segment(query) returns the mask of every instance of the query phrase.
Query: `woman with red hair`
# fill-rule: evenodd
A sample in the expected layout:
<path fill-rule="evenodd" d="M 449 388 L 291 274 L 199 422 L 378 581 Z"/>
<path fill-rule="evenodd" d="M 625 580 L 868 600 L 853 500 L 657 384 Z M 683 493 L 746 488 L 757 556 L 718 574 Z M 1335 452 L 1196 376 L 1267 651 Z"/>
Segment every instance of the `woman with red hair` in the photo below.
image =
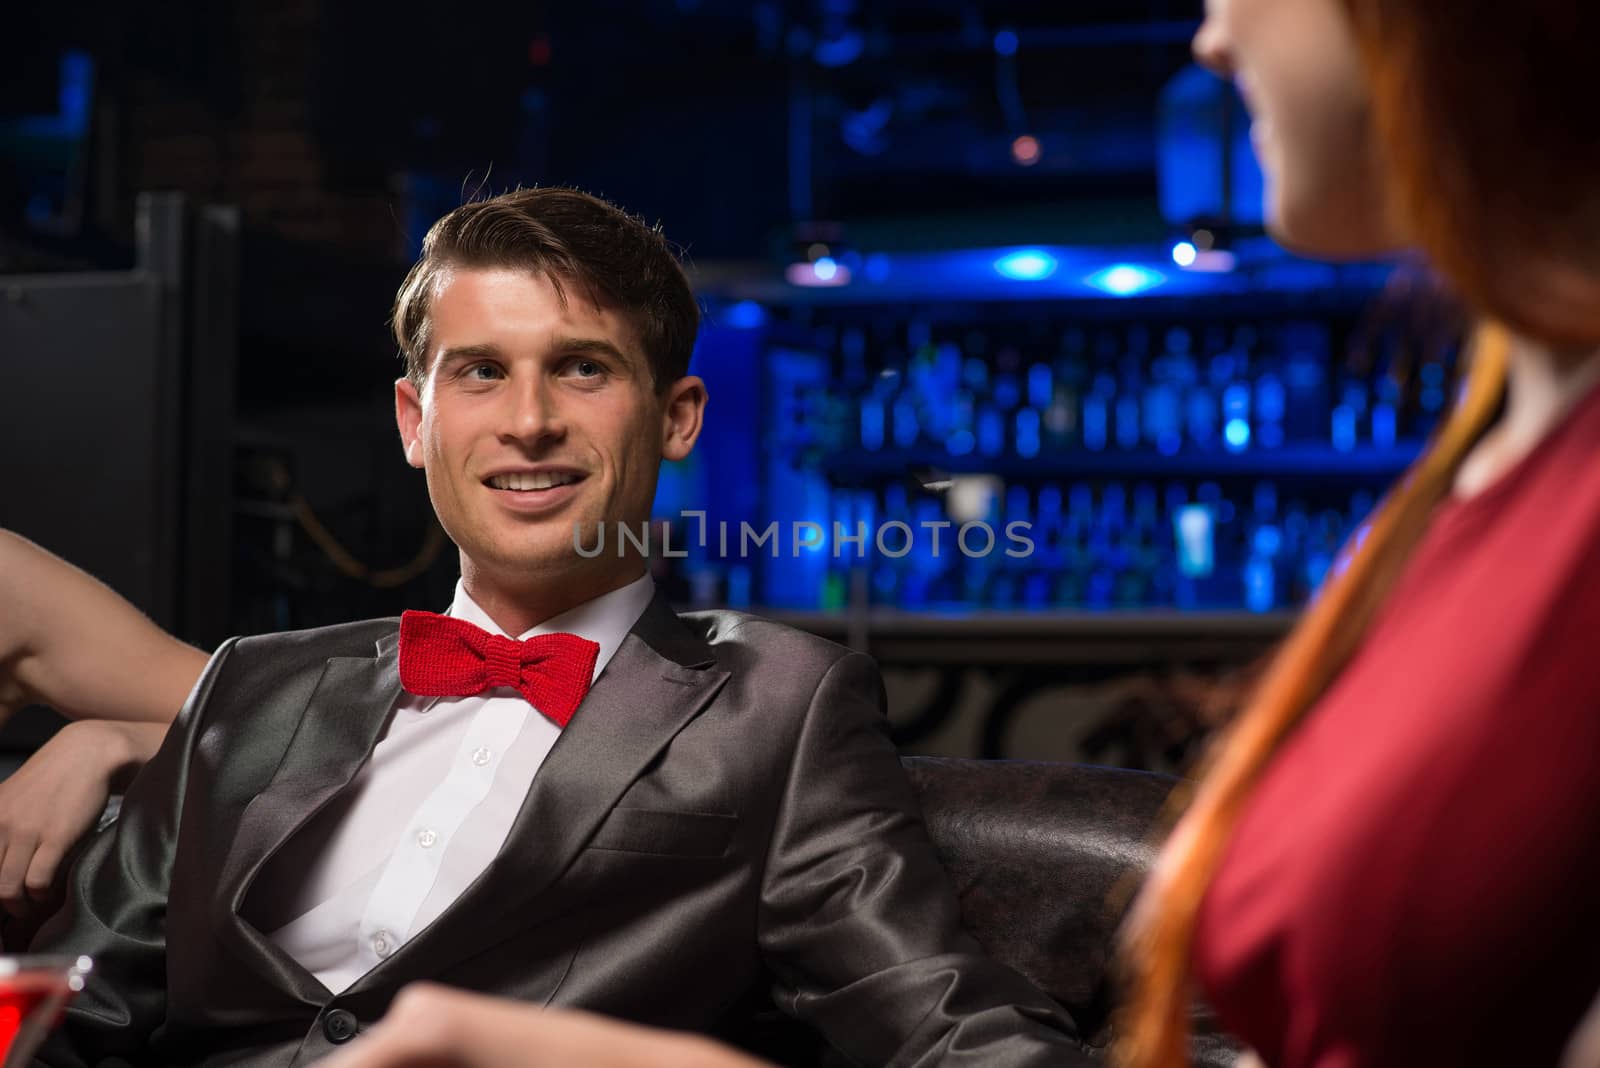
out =
<path fill-rule="evenodd" d="M 1129 921 L 1126 958 L 1134 985 L 1117 1054 L 1126 1068 L 1185 1065 L 1185 1009 L 1195 983 L 1261 1062 L 1276 1068 L 1378 1068 L 1382 1066 L 1554 1065 L 1600 985 L 1600 773 L 1600 387 L 1600 114 L 1593 105 L 1591 52 L 1600 36 L 1600 6 L 1576 0 L 1211 0 L 1194 49 L 1202 62 L 1241 86 L 1268 184 L 1268 225 L 1284 245 L 1325 258 L 1418 247 L 1478 317 L 1469 381 L 1452 416 L 1350 550 L 1214 753 Z"/>

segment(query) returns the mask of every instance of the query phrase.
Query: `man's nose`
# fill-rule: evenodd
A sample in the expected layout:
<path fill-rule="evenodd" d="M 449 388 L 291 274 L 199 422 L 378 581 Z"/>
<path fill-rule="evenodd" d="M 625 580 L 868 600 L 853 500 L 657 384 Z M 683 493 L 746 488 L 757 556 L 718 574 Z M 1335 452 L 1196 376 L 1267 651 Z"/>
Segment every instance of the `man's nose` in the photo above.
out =
<path fill-rule="evenodd" d="M 559 399 L 549 384 L 540 377 L 515 384 L 508 394 L 508 410 L 505 416 L 503 435 L 526 444 L 536 444 L 546 439 L 559 438 L 564 432 L 564 420 L 561 413 Z"/>

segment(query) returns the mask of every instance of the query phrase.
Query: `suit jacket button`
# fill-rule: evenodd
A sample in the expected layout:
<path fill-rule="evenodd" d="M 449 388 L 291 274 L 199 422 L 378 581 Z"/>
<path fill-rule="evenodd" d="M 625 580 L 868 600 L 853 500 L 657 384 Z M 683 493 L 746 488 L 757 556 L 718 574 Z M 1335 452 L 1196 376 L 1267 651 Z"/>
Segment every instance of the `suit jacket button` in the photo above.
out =
<path fill-rule="evenodd" d="M 356 1017 L 349 1011 L 342 1009 L 334 1009 L 325 1014 L 322 1022 L 324 1033 L 331 1042 L 341 1044 L 348 1041 L 356 1035 L 358 1028 Z"/>

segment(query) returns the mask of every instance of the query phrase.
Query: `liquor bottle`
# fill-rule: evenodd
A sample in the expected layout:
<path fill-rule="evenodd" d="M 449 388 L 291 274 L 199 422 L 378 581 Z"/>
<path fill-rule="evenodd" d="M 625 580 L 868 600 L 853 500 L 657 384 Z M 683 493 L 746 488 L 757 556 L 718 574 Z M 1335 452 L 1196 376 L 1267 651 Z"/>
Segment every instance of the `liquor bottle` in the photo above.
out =
<path fill-rule="evenodd" d="M 1378 380 L 1370 422 L 1371 441 L 1374 447 L 1385 450 L 1392 449 L 1396 444 L 1398 436 L 1398 416 L 1402 398 L 1401 385 L 1387 372 Z"/>
<path fill-rule="evenodd" d="M 1195 446 L 1204 449 L 1214 445 L 1218 429 L 1218 393 L 1208 378 L 1196 374 L 1193 384 L 1186 393 L 1184 419 L 1187 439 Z"/>
<path fill-rule="evenodd" d="M 858 395 L 868 389 L 870 378 L 866 365 L 867 343 L 866 332 L 858 328 L 851 328 L 841 332 L 839 348 L 841 361 L 840 380 L 842 391 L 848 395 Z"/>
<path fill-rule="evenodd" d="M 1030 366 L 1027 377 L 1026 404 L 1042 412 L 1050 406 L 1055 396 L 1055 376 L 1050 364 L 1037 362 Z"/>
<path fill-rule="evenodd" d="M 1255 380 L 1254 403 L 1255 420 L 1252 434 L 1263 448 L 1272 449 L 1282 445 L 1285 437 L 1284 423 L 1287 409 L 1287 391 L 1283 380 L 1276 371 L 1275 361 L 1267 360 Z"/>
<path fill-rule="evenodd" d="M 1040 487 L 1037 496 L 1036 524 L 1032 536 L 1035 546 L 1033 559 L 1040 569 L 1053 573 L 1059 572 L 1067 561 L 1063 542 L 1066 535 L 1064 517 L 1062 509 L 1063 497 L 1060 486 L 1055 483 L 1046 483 Z"/>
<path fill-rule="evenodd" d="M 947 452 L 953 456 L 968 456 L 976 449 L 977 403 L 972 390 L 964 386 L 956 390 L 951 407 L 951 418 L 945 444 Z"/>
<path fill-rule="evenodd" d="M 1353 374 L 1346 374 L 1339 387 L 1338 400 L 1331 413 L 1331 441 L 1334 449 L 1343 452 L 1353 451 L 1360 442 L 1361 428 L 1367 414 L 1368 404 L 1368 392 L 1366 382 Z"/>
<path fill-rule="evenodd" d="M 1013 442 L 1016 455 L 1023 459 L 1033 459 L 1039 455 L 1042 443 L 1042 435 L 1041 430 L 1043 421 L 1039 410 L 1031 405 L 1017 410 L 1014 419 Z"/>
<path fill-rule="evenodd" d="M 859 407 L 859 441 L 862 448 L 870 452 L 882 451 L 886 443 L 886 425 L 885 400 L 878 390 L 874 389 L 862 397 Z"/>
<path fill-rule="evenodd" d="M 991 402 L 979 405 L 977 417 L 977 442 L 979 454 L 987 458 L 999 457 L 1005 450 L 1006 440 L 1006 421 L 1004 413 Z"/>
<path fill-rule="evenodd" d="M 1045 414 L 1046 445 L 1053 451 L 1064 450 L 1078 443 L 1080 407 L 1088 386 L 1089 368 L 1085 353 L 1086 340 L 1082 331 L 1076 328 L 1068 328 L 1062 334 L 1054 369 L 1055 373 L 1054 389 L 1049 407 Z"/>
<path fill-rule="evenodd" d="M 921 436 L 920 422 L 914 392 L 909 388 L 899 391 L 892 403 L 891 412 L 894 443 L 897 448 L 908 449 L 915 447 Z"/>
<path fill-rule="evenodd" d="M 1145 438 L 1161 455 L 1174 456 L 1182 447 L 1182 396 L 1192 385 L 1187 372 L 1188 333 L 1175 327 L 1167 333 L 1163 354 L 1154 361 L 1144 392 L 1142 417 Z"/>
<path fill-rule="evenodd" d="M 1285 405 L 1284 426 L 1286 439 L 1299 442 L 1323 442 L 1328 431 L 1328 362 L 1331 343 L 1325 326 L 1312 322 L 1289 323 L 1279 331 L 1277 345 L 1282 357 L 1286 401 Z"/>
<path fill-rule="evenodd" d="M 1096 375 L 1084 398 L 1081 420 L 1083 446 L 1092 451 L 1102 451 L 1107 447 L 1110 430 L 1112 406 L 1115 400 L 1116 390 L 1116 379 L 1108 373 L 1101 373 Z"/>
<path fill-rule="evenodd" d="M 1234 379 L 1223 389 L 1223 437 L 1225 448 L 1232 452 L 1244 452 L 1249 446 L 1252 438 L 1251 415 L 1251 387 L 1246 379 Z"/>
<path fill-rule="evenodd" d="M 871 599 L 874 604 L 897 606 L 903 592 L 903 576 L 907 570 L 903 557 L 893 557 L 876 551 L 876 537 L 869 544 L 869 556 L 871 567 Z M 911 518 L 908 493 L 904 484 L 896 482 L 886 486 L 883 491 L 879 522 L 869 528 L 869 536 L 874 535 L 880 525 L 893 521 L 909 523 Z"/>
<path fill-rule="evenodd" d="M 995 356 L 995 374 L 993 380 L 992 398 L 995 406 L 1001 413 L 1008 414 L 1024 403 L 1023 384 L 1021 377 L 1022 363 L 1020 355 L 1015 348 L 1007 346 L 1000 349 Z"/>
<path fill-rule="evenodd" d="M 1053 371 L 1048 364 L 1040 362 L 1030 366 L 1026 380 L 1026 404 L 1017 410 L 1013 418 L 1012 437 L 1013 447 L 1017 456 L 1024 459 L 1032 459 L 1038 456 L 1044 441 L 1047 417 L 1054 398 L 1055 383 Z"/>
<path fill-rule="evenodd" d="M 1154 485 L 1141 483 L 1134 487 L 1132 515 L 1125 537 L 1126 551 L 1130 561 L 1126 600 L 1136 607 L 1168 602 L 1172 587 L 1160 570 L 1163 554 L 1161 550 L 1159 497 Z"/>
<path fill-rule="evenodd" d="M 1249 611 L 1257 613 L 1269 612 L 1277 607 L 1276 580 L 1276 569 L 1272 558 L 1253 550 L 1243 567 L 1244 603 Z"/>
<path fill-rule="evenodd" d="M 1136 450 L 1141 444 L 1141 405 L 1144 356 L 1136 351 L 1131 351 L 1125 354 L 1121 362 L 1120 382 L 1117 388 L 1114 405 L 1115 419 L 1115 436 L 1118 447 L 1125 450 Z"/>

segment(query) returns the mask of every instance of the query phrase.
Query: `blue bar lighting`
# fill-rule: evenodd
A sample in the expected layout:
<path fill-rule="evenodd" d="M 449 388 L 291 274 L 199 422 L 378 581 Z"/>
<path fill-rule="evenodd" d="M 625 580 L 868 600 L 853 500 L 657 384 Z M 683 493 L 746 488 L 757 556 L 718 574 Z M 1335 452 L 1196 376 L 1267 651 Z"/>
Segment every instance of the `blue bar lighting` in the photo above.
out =
<path fill-rule="evenodd" d="M 1087 285 L 1111 295 L 1121 297 L 1132 296 L 1151 289 L 1165 281 L 1165 276 L 1155 270 L 1130 264 L 1117 264 L 1090 275 L 1084 280 Z"/>
<path fill-rule="evenodd" d="M 1037 281 L 1049 278 L 1056 271 L 1058 264 L 1056 258 L 1041 250 L 1033 249 L 1026 249 L 1010 253 L 1001 257 L 995 261 L 994 268 L 1001 276 L 1018 281 Z"/>

